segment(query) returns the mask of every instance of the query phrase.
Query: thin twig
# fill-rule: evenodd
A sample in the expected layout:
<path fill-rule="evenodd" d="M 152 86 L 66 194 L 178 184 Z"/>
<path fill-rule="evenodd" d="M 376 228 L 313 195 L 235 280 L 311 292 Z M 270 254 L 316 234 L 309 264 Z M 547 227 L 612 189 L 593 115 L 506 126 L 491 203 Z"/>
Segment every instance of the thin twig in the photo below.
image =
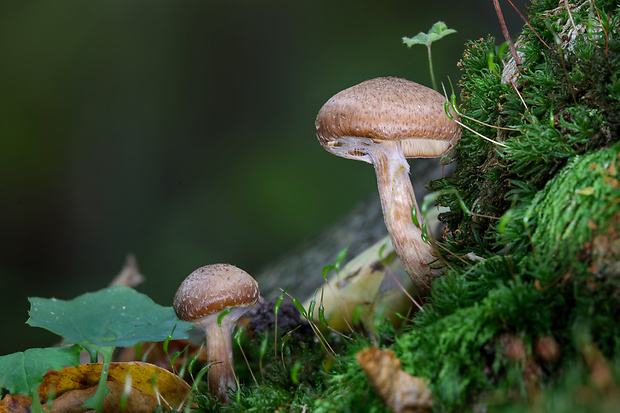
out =
<path fill-rule="evenodd" d="M 500 142 L 494 140 L 485 136 L 471 128 L 459 121 L 455 119 L 454 121 L 462 127 L 466 129 L 485 140 L 494 144 L 497 145 L 507 148 L 508 146 Z"/>
<path fill-rule="evenodd" d="M 512 6 L 517 12 L 523 20 L 525 23 L 533 32 L 544 45 L 549 49 L 551 49 L 536 31 L 532 26 L 527 19 L 521 12 L 512 2 L 511 0 L 508 0 L 509 2 Z"/>
<path fill-rule="evenodd" d="M 577 34 L 577 29 L 574 21 L 573 18 L 572 14 L 570 10 L 569 5 L 567 0 L 564 0 L 563 2 L 567 11 L 569 18 L 573 27 L 573 29 Z"/>
<path fill-rule="evenodd" d="M 595 9 L 599 23 L 601 24 L 601 28 L 605 34 L 606 44 L 605 52 L 606 56 L 608 54 L 609 44 L 609 39 L 608 32 L 604 26 L 602 20 L 601 20 L 599 11 L 594 0 L 592 0 L 592 3 Z"/>
<path fill-rule="evenodd" d="M 511 38 L 504 20 L 500 5 L 498 0 L 493 0 L 495 8 L 502 30 L 505 39 L 509 46 L 512 55 L 515 61 L 517 67 L 522 66 Z"/>
<path fill-rule="evenodd" d="M 417 306 L 419 310 L 423 310 L 422 306 L 418 303 L 416 299 L 413 298 L 402 284 L 398 278 L 390 268 L 389 267 L 386 269 L 386 273 L 390 275 L 393 280 L 406 296 Z"/>
<path fill-rule="evenodd" d="M 513 88 L 517 94 L 521 101 L 525 109 L 529 112 L 529 109 L 525 101 L 522 96 L 517 87 L 513 81 L 510 81 L 510 83 Z"/>

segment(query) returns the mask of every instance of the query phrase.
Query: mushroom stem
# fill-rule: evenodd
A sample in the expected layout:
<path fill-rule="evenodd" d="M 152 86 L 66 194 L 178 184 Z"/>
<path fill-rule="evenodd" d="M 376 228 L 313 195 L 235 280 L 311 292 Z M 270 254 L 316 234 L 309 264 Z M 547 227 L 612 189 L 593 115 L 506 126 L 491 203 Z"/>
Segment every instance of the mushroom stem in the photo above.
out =
<path fill-rule="evenodd" d="M 404 157 L 400 142 L 395 141 L 391 142 L 383 142 L 379 145 L 368 145 L 367 151 L 375 168 L 385 224 L 391 237 L 394 248 L 416 287 L 416 292 L 420 297 L 429 294 L 431 280 L 440 275 L 440 270 L 431 268 L 428 264 L 434 260 L 431 245 L 423 239 L 423 230 L 412 220 L 412 212 L 415 207 L 415 215 L 421 227 L 423 223 L 423 219 L 418 208 L 412 184 L 409 175 L 409 165 Z"/>
<path fill-rule="evenodd" d="M 222 320 L 221 327 L 217 322 L 217 318 L 214 319 L 199 326 L 204 329 L 206 338 L 207 363 L 211 365 L 207 375 L 208 377 L 208 383 L 209 393 L 214 396 L 223 404 L 228 402 L 228 397 L 227 392 L 229 387 L 236 391 L 237 387 L 232 363 L 233 359 L 232 344 L 231 335 L 235 325 Z"/>

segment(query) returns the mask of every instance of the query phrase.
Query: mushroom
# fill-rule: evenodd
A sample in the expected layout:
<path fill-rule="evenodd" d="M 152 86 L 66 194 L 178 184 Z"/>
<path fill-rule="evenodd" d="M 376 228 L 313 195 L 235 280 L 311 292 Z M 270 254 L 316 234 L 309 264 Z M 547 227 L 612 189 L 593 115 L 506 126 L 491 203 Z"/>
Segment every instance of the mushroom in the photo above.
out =
<path fill-rule="evenodd" d="M 237 389 L 235 377 L 232 363 L 233 359 L 231 334 L 239 318 L 251 308 L 258 301 L 260 294 L 257 282 L 246 272 L 230 264 L 214 264 L 199 268 L 190 274 L 182 283 L 176 293 L 173 303 L 174 311 L 181 320 L 193 322 L 198 327 L 205 331 L 206 339 L 207 361 L 211 366 L 208 372 L 208 386 L 210 394 L 223 403 L 227 402 L 227 388 Z"/>
<path fill-rule="evenodd" d="M 409 176 L 409 165 L 405 158 L 425 158 L 442 156 L 451 150 L 461 136 L 460 126 L 446 115 L 444 107 L 445 98 L 434 90 L 408 80 L 392 77 L 382 77 L 365 81 L 338 93 L 326 102 L 320 110 L 315 121 L 316 134 L 322 146 L 331 153 L 344 158 L 360 160 L 374 164 L 384 219 L 394 247 L 407 272 L 416 285 L 416 291 L 421 297 L 429 292 L 432 279 L 440 275 L 440 270 L 428 266 L 435 258 L 423 228 L 422 221 Z"/>

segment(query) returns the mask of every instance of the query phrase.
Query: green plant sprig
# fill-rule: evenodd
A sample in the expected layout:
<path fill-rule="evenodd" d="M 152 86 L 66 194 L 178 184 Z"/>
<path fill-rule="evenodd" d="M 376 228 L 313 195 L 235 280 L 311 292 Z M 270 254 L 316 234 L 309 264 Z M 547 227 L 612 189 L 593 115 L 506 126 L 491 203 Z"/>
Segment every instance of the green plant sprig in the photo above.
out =
<path fill-rule="evenodd" d="M 428 33 L 419 32 L 415 37 L 403 37 L 402 40 L 408 47 L 419 44 L 427 46 L 429 67 L 433 89 L 438 90 L 437 83 L 435 78 L 432 60 L 431 44 L 436 41 L 448 35 L 457 32 L 453 29 L 448 29 L 447 25 L 441 21 L 437 21 L 431 28 Z"/>

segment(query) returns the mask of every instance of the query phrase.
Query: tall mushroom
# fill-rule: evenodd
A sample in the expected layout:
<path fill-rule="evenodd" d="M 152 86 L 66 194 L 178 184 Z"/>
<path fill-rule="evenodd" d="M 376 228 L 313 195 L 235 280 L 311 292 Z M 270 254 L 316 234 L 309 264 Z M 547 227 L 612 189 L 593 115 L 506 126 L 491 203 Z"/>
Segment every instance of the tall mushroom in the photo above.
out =
<path fill-rule="evenodd" d="M 444 106 L 445 98 L 434 90 L 408 80 L 392 77 L 383 77 L 369 80 L 339 92 L 326 102 L 320 110 L 315 121 L 316 134 L 322 146 L 331 153 L 341 157 L 365 161 L 374 165 L 378 184 L 384 219 L 394 247 L 406 270 L 416 285 L 416 293 L 425 296 L 430 287 L 430 281 L 441 273 L 427 264 L 434 260 L 431 246 L 423 237 L 422 222 L 409 175 L 409 166 L 405 158 L 428 157 L 440 157 L 452 149 L 461 135 L 460 126 L 445 114 Z M 417 217 L 418 225 L 413 222 L 412 213 Z"/>
<path fill-rule="evenodd" d="M 237 389 L 236 382 L 232 364 L 233 358 L 231 334 L 239 318 L 251 308 L 258 301 L 260 294 L 257 282 L 246 272 L 232 265 L 226 264 L 214 264 L 199 268 L 193 272 L 183 281 L 174 298 L 173 305 L 174 311 L 181 320 L 193 322 L 205 331 L 206 339 L 207 360 L 209 364 L 214 363 L 208 372 L 208 385 L 210 394 L 214 396 L 223 403 L 227 402 L 227 388 Z"/>

